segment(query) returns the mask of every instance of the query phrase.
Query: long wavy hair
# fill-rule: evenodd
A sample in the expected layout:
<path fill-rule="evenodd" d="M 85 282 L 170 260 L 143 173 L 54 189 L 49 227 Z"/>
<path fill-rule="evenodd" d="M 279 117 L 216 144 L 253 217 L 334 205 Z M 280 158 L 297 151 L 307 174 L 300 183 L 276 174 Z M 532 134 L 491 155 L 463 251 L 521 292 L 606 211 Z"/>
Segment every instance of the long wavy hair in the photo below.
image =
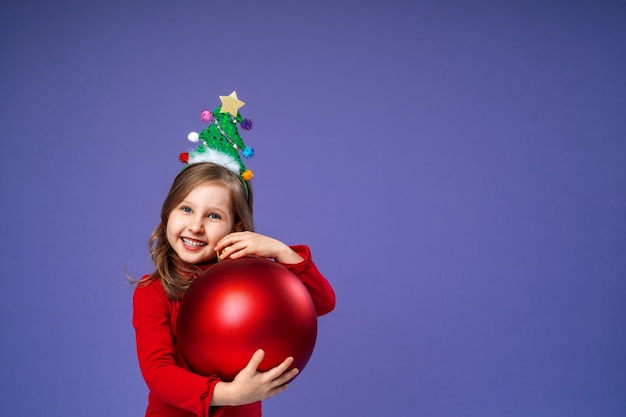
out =
<path fill-rule="evenodd" d="M 154 230 L 149 239 L 149 247 L 150 255 L 155 265 L 154 273 L 139 281 L 139 285 L 146 284 L 155 279 L 160 279 L 166 292 L 171 299 L 178 299 L 182 297 L 196 275 L 202 271 L 198 266 L 182 261 L 170 245 L 166 236 L 167 223 L 171 213 L 195 187 L 202 184 L 211 183 L 218 183 L 230 190 L 234 223 L 242 231 L 254 231 L 252 189 L 248 181 L 245 185 L 239 176 L 228 169 L 212 163 L 204 162 L 190 165 L 177 175 L 162 206 L 160 223 Z"/>

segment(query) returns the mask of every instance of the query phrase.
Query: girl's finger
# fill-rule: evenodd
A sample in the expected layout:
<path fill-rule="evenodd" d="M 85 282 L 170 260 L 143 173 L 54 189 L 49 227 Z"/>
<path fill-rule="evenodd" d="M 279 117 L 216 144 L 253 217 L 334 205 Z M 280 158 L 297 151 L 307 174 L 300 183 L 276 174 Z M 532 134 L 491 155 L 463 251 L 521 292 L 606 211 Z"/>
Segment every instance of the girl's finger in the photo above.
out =
<path fill-rule="evenodd" d="M 257 372 L 259 366 L 263 359 L 265 354 L 263 350 L 262 349 L 258 349 L 253 355 L 248 363 L 245 368 L 246 369 L 253 372 Z"/>

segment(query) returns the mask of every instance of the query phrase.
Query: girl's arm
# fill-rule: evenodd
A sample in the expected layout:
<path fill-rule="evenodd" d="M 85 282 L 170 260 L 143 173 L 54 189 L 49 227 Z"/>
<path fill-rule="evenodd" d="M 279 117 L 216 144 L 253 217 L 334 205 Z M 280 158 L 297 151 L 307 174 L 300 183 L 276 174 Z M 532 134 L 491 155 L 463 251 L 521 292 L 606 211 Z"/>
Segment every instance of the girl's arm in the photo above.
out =
<path fill-rule="evenodd" d="M 319 316 L 329 313 L 335 308 L 336 302 L 336 298 L 335 293 L 327 279 L 320 273 L 312 259 L 310 249 L 304 245 L 298 245 L 289 247 L 303 260 L 297 264 L 280 263 L 299 277 L 299 278 L 307 288 L 311 296 L 315 306 L 318 317 Z"/>
<path fill-rule="evenodd" d="M 320 273 L 312 260 L 310 249 L 306 245 L 288 246 L 280 241 L 273 238 L 252 232 L 236 232 L 228 235 L 219 241 L 215 248 L 221 259 L 229 258 L 234 259 L 252 255 L 267 258 L 272 258 L 297 275 L 307 288 L 312 298 L 319 316 L 329 313 L 335 308 L 336 299 L 334 291 L 324 276 Z"/>
<path fill-rule="evenodd" d="M 139 363 L 142 374 L 150 391 L 150 396 L 159 402 L 189 411 L 197 415 L 207 415 L 208 408 L 215 386 L 220 380 L 216 377 L 207 378 L 193 373 L 181 365 L 183 362 L 176 350 L 172 338 L 171 320 L 176 318 L 172 316 L 177 310 L 177 302 L 168 300 L 167 295 L 157 280 L 145 286 L 136 287 L 133 297 L 133 324 L 136 334 L 136 344 Z"/>

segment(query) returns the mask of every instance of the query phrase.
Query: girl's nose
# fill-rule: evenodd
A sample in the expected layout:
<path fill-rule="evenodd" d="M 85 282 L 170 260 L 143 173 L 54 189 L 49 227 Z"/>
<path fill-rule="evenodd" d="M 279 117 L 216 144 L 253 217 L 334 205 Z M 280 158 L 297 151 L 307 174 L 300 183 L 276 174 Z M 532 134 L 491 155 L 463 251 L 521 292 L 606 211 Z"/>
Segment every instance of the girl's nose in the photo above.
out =
<path fill-rule="evenodd" d="M 193 218 L 188 224 L 188 229 L 190 232 L 197 233 L 203 233 L 204 231 L 203 223 L 201 218 Z"/>

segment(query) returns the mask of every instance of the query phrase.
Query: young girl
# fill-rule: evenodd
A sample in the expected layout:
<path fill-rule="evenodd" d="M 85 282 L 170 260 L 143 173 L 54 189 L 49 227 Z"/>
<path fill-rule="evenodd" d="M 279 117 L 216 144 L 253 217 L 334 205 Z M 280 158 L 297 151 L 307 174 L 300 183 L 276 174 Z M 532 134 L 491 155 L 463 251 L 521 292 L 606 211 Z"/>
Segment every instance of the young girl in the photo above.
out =
<path fill-rule="evenodd" d="M 176 178 L 162 206 L 161 221 L 150 238 L 151 255 L 156 267 L 153 273 L 142 278 L 135 289 L 133 299 L 133 318 L 140 369 L 150 391 L 146 416 L 173 417 L 204 417 L 261 416 L 261 401 L 285 391 L 286 383 L 297 374 L 298 369 L 289 369 L 293 359 L 287 357 L 282 363 L 266 372 L 257 371 L 265 353 L 261 349 L 254 353 L 246 367 L 240 371 L 233 381 L 222 381 L 217 375 L 207 377 L 191 373 L 178 349 L 176 325 L 178 309 L 184 293 L 199 273 L 221 259 L 233 259 L 249 256 L 272 258 L 296 274 L 310 292 L 319 316 L 334 310 L 335 295 L 330 285 L 317 269 L 306 246 L 289 246 L 275 239 L 254 232 L 252 209 L 252 189 L 240 176 L 223 166 L 208 162 L 190 164 Z"/>

